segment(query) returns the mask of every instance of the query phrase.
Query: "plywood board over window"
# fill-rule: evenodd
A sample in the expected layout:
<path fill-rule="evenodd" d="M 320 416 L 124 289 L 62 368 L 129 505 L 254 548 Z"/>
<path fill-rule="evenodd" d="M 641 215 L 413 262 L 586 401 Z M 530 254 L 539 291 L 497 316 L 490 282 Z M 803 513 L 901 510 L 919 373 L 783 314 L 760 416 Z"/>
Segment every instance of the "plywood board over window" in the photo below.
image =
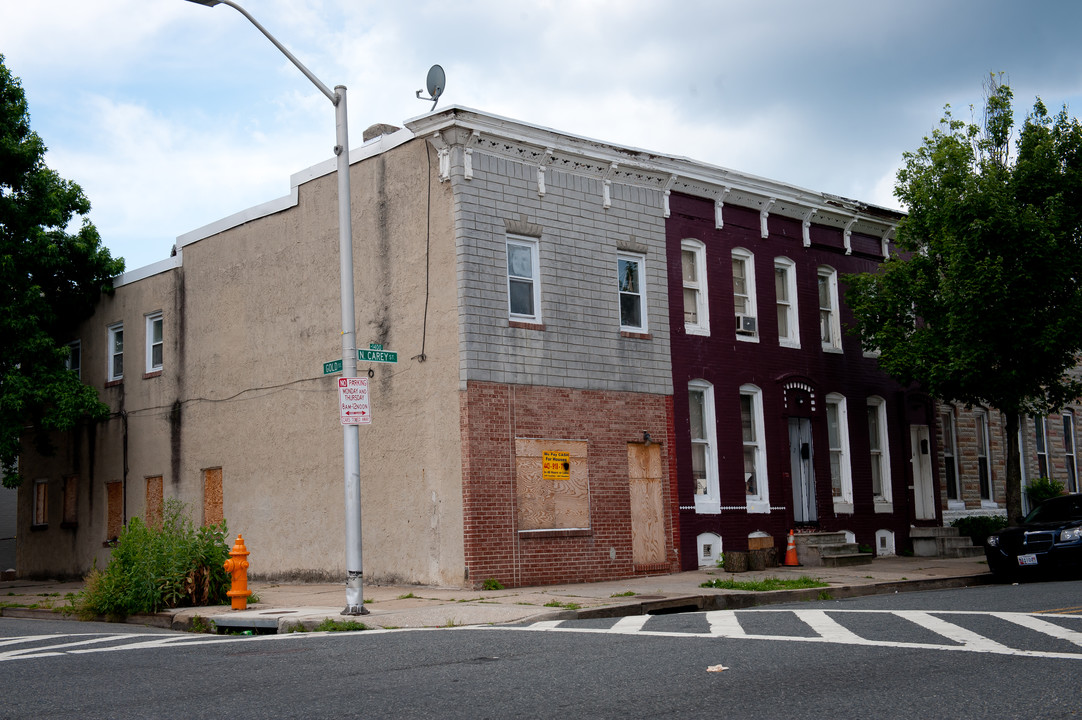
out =
<path fill-rule="evenodd" d="M 588 529 L 590 525 L 587 441 L 516 438 L 516 486 L 518 530 L 523 531 L 540 530 Z M 550 462 L 567 458 L 567 472 L 544 472 L 546 452 Z"/>
<path fill-rule="evenodd" d="M 162 476 L 151 476 L 146 478 L 146 524 L 150 527 L 160 527 L 163 519 L 164 500 L 163 495 L 163 480 Z"/>
<path fill-rule="evenodd" d="M 632 553 L 634 565 L 662 564 L 666 559 L 664 500 L 660 448 L 657 444 L 628 443 L 629 492 L 631 509 Z"/>
<path fill-rule="evenodd" d="M 123 484 L 118 481 L 106 483 L 107 510 L 106 541 L 112 541 L 118 538 L 124 523 L 124 501 Z"/>
<path fill-rule="evenodd" d="M 64 495 L 62 527 L 69 528 L 77 527 L 77 511 L 78 477 L 73 475 L 64 478 Z"/>
<path fill-rule="evenodd" d="M 203 470 L 204 488 L 204 501 L 203 505 L 204 525 L 212 525 L 221 523 L 224 519 L 223 508 L 223 489 L 222 468 L 211 468 Z"/>

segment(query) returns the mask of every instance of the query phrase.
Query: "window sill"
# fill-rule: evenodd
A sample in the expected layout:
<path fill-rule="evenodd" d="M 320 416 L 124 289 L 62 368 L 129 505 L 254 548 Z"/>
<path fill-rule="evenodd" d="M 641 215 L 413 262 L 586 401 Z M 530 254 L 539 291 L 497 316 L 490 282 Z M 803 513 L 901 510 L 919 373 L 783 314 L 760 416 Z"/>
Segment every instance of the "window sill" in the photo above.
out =
<path fill-rule="evenodd" d="M 44 531 L 48 529 L 48 523 L 44 524 L 32 524 L 29 529 L 34 532 Z"/>
<path fill-rule="evenodd" d="M 531 330 L 545 331 L 545 325 L 542 323 L 537 323 L 512 320 L 508 320 L 508 327 Z"/>
<path fill-rule="evenodd" d="M 711 515 L 721 515 L 720 501 L 714 501 L 697 501 L 694 506 L 694 510 L 696 514 Z"/>
<path fill-rule="evenodd" d="M 854 504 L 850 502 L 834 501 L 833 507 L 835 514 L 843 514 L 850 515 L 854 514 Z"/>
<path fill-rule="evenodd" d="M 647 340 L 651 340 L 653 336 L 649 333 L 633 332 L 629 331 L 621 330 L 620 335 L 625 338 Z"/>
<path fill-rule="evenodd" d="M 109 388 L 119 386 L 123 384 L 123 378 L 119 378 L 121 379 L 111 380 L 107 381 L 104 385 L 105 388 Z"/>
<path fill-rule="evenodd" d="M 62 521 L 60 527 L 66 529 L 75 529 L 79 526 L 77 521 Z"/>
<path fill-rule="evenodd" d="M 747 500 L 747 512 L 750 514 L 769 514 L 771 510 L 770 509 L 769 502 L 761 500 Z"/>
<path fill-rule="evenodd" d="M 829 346 L 822 346 L 822 351 L 825 353 L 839 354 L 843 354 L 843 350 L 841 347 Z"/>
<path fill-rule="evenodd" d="M 555 529 L 533 530 L 522 530 L 518 531 L 520 539 L 538 539 L 593 536 L 592 530 L 588 528 L 579 528 L 575 529 Z"/>
<path fill-rule="evenodd" d="M 143 379 L 149 379 L 159 377 L 162 375 L 162 370 L 158 369 L 150 372 L 148 372 L 143 375 Z"/>
<path fill-rule="evenodd" d="M 981 508 L 993 509 L 997 509 L 1000 507 L 999 504 L 994 501 L 983 499 L 981 501 Z"/>
<path fill-rule="evenodd" d="M 738 333 L 735 338 L 739 341 L 750 343 L 758 343 L 759 339 L 758 335 L 742 334 Z"/>
<path fill-rule="evenodd" d="M 685 334 L 690 335 L 708 337 L 710 336 L 710 331 L 708 327 L 705 328 L 700 326 L 691 326 L 685 325 Z"/>
<path fill-rule="evenodd" d="M 889 501 L 874 500 L 874 513 L 893 513 L 893 503 Z"/>

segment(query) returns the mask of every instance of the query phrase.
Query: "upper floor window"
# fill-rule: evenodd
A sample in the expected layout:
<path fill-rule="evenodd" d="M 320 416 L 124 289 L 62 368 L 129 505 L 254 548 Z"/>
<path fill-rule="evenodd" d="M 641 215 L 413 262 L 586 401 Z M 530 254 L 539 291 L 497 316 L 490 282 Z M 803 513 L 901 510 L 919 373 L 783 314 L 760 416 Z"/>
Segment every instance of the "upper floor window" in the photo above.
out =
<path fill-rule="evenodd" d="M 48 525 L 48 479 L 36 479 L 34 482 L 34 501 L 32 522 L 32 526 L 41 527 Z"/>
<path fill-rule="evenodd" d="M 713 387 L 703 380 L 694 380 L 689 383 L 689 420 L 690 428 L 695 507 L 697 512 L 720 512 L 720 495 L 716 454 L 716 424 L 714 406 Z"/>
<path fill-rule="evenodd" d="M 734 305 L 736 318 L 736 330 L 738 339 L 747 340 L 757 340 L 757 324 L 754 264 L 754 255 L 743 248 L 735 248 L 732 252 L 732 262 Z"/>
<path fill-rule="evenodd" d="M 685 330 L 688 334 L 709 335 L 709 323 L 705 255 L 705 246 L 699 240 L 686 239 L 681 242 L 681 256 L 684 320 Z"/>
<path fill-rule="evenodd" d="M 833 393 L 826 396 L 826 413 L 828 429 L 828 442 L 830 454 L 830 465 L 832 494 L 835 504 L 843 504 L 852 503 L 852 484 L 849 451 L 848 424 L 846 402 L 844 395 Z"/>
<path fill-rule="evenodd" d="M 107 381 L 113 381 L 122 380 L 124 371 L 123 362 L 124 338 L 123 323 L 118 323 L 108 327 L 107 332 Z"/>
<path fill-rule="evenodd" d="M 872 488 L 873 498 L 876 502 L 887 503 L 891 502 L 891 484 L 886 405 L 884 399 L 877 397 L 870 397 L 867 402 L 867 414 L 870 462 L 872 477 Z"/>
<path fill-rule="evenodd" d="M 788 258 L 778 256 L 774 261 L 776 299 L 779 341 L 780 345 L 792 347 L 800 347 L 797 301 L 795 263 Z"/>
<path fill-rule="evenodd" d="M 642 255 L 627 253 L 618 253 L 617 266 L 621 330 L 636 332 L 647 332 L 647 322 L 646 295 L 643 283 L 645 276 L 644 266 L 645 260 Z"/>
<path fill-rule="evenodd" d="M 944 412 L 941 416 L 941 421 L 943 436 L 943 451 L 945 475 L 946 492 L 948 500 L 957 501 L 961 497 L 959 485 L 956 432 L 954 412 Z"/>
<path fill-rule="evenodd" d="M 762 395 L 760 389 L 752 385 L 745 385 L 740 388 L 740 410 L 743 452 L 743 467 L 748 512 L 769 512 Z"/>
<path fill-rule="evenodd" d="M 1065 460 L 1065 466 L 1067 478 L 1066 488 L 1068 492 L 1078 492 L 1077 477 L 1077 468 L 1075 452 L 1075 442 L 1074 417 L 1072 412 L 1068 411 L 1063 413 L 1063 437 Z"/>
<path fill-rule="evenodd" d="M 818 289 L 821 345 L 824 350 L 841 350 L 841 341 L 838 296 L 837 273 L 833 268 L 823 266 L 818 269 Z"/>
<path fill-rule="evenodd" d="M 146 372 L 149 373 L 161 370 L 163 365 L 163 315 L 160 311 L 146 315 Z"/>
<path fill-rule="evenodd" d="M 1040 478 L 1050 478 L 1047 451 L 1047 423 L 1045 417 L 1034 417 L 1035 433 L 1035 441 L 1038 466 L 1038 473 Z"/>
<path fill-rule="evenodd" d="M 77 340 L 68 344 L 69 353 L 65 361 L 65 366 L 67 370 L 74 372 L 77 376 L 81 378 L 81 341 Z"/>
<path fill-rule="evenodd" d="M 993 502 L 990 460 L 990 431 L 987 411 L 980 409 L 974 411 L 976 423 L 976 431 L 979 490 L 982 501 Z M 1044 422 L 1042 417 L 1040 423 L 1043 430 Z"/>
<path fill-rule="evenodd" d="M 512 319 L 534 322 L 541 321 L 539 290 L 540 283 L 539 272 L 538 241 L 534 239 L 508 236 L 506 244 L 508 282 L 509 313 Z"/>

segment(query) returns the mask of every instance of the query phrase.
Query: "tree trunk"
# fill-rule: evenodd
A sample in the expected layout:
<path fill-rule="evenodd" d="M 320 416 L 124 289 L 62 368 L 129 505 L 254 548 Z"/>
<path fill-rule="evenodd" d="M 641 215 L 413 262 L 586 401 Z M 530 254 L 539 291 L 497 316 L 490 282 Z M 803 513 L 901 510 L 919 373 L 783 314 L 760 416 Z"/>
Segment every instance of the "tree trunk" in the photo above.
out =
<path fill-rule="evenodd" d="M 1016 411 L 1005 412 L 1007 422 L 1006 431 L 1007 458 L 1006 469 L 1005 503 L 1009 525 L 1014 526 L 1020 524 L 1023 516 L 1022 512 L 1021 491 L 1021 456 L 1019 442 L 1020 414 Z"/>

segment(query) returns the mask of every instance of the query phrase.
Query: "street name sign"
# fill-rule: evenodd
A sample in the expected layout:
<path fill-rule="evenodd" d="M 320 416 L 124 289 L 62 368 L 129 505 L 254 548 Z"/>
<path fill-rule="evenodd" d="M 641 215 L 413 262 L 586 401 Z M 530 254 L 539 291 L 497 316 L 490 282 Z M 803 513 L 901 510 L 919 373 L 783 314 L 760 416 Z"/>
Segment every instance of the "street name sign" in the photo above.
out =
<path fill-rule="evenodd" d="M 346 425 L 371 424 L 371 414 L 369 400 L 368 378 L 338 378 L 341 424 Z"/>

